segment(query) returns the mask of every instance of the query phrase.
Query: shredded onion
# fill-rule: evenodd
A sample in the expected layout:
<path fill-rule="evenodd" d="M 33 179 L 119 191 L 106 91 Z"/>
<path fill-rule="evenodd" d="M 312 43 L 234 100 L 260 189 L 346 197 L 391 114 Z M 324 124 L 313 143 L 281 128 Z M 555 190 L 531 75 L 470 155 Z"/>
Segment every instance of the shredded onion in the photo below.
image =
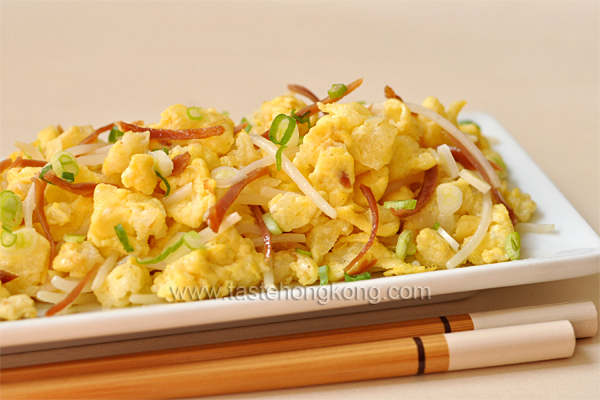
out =
<path fill-rule="evenodd" d="M 516 225 L 517 230 L 520 232 L 546 233 L 551 232 L 555 230 L 555 224 L 543 224 L 529 223 L 521 222 Z"/>
<path fill-rule="evenodd" d="M 281 233 L 283 234 L 276 235 L 271 237 L 271 244 L 293 242 L 306 243 L 306 234 L 290 233 Z M 259 247 L 264 246 L 264 242 L 262 237 L 254 238 L 250 239 L 253 241 L 255 247 Z"/>
<path fill-rule="evenodd" d="M 117 254 L 111 254 L 104 262 L 99 268 L 97 273 L 92 283 L 91 288 L 94 291 L 100 288 L 104 281 L 108 275 L 116 265 L 117 258 Z"/>
<path fill-rule="evenodd" d="M 437 152 L 440 158 L 442 167 L 449 177 L 453 179 L 459 175 L 459 169 L 457 165 L 456 161 L 450 148 L 445 144 L 444 144 L 437 147 Z"/>
<path fill-rule="evenodd" d="M 298 169 L 294 165 L 285 154 L 282 154 L 282 168 L 288 175 L 298 186 L 303 193 L 320 209 L 328 216 L 333 219 L 337 218 L 337 211 L 328 203 L 306 179 Z M 270 141 L 258 135 L 249 135 L 253 144 L 267 152 L 272 159 L 275 160 L 278 148 Z"/>
<path fill-rule="evenodd" d="M 41 152 L 37 148 L 30 144 L 19 141 L 15 141 L 13 145 L 29 155 L 35 160 L 45 160 L 45 159 Z"/>
<path fill-rule="evenodd" d="M 469 239 L 468 243 L 461 248 L 446 264 L 447 269 L 453 269 L 469 257 L 469 256 L 483 240 L 491 222 L 492 212 L 492 207 L 491 192 L 489 191 L 484 194 L 480 223 L 474 235 Z"/>
<path fill-rule="evenodd" d="M 225 133 L 225 130 L 223 126 L 212 126 L 203 128 L 179 130 L 161 129 L 145 127 L 127 123 L 120 121 L 118 124 L 123 132 L 133 131 L 134 132 L 150 132 L 150 139 L 184 140 L 203 139 L 215 136 L 219 136 Z"/>
<path fill-rule="evenodd" d="M 413 112 L 421 115 L 429 119 L 437 124 L 448 133 L 458 147 L 464 149 L 463 151 L 468 158 L 473 158 L 473 164 L 480 171 L 482 175 L 493 187 L 498 188 L 500 185 L 500 181 L 489 161 L 472 141 L 452 123 L 435 112 L 427 108 L 417 104 L 405 103 L 406 106 Z"/>
<path fill-rule="evenodd" d="M 358 262 L 365 256 L 372 246 L 375 240 L 379 224 L 379 214 L 377 201 L 370 187 L 362 184 L 360 186 L 361 191 L 367 200 L 371 211 L 372 221 L 372 230 L 369 239 L 361 250 L 357 255 L 344 269 L 348 275 L 354 275 L 362 273 L 372 266 L 368 263 L 365 265 L 358 265 Z M 359 267 L 354 268 L 355 264 Z"/>
<path fill-rule="evenodd" d="M 183 200 L 189 196 L 192 192 L 192 182 L 189 182 L 175 191 L 170 194 L 167 198 L 161 199 L 162 204 L 166 208 L 171 206 Z"/>

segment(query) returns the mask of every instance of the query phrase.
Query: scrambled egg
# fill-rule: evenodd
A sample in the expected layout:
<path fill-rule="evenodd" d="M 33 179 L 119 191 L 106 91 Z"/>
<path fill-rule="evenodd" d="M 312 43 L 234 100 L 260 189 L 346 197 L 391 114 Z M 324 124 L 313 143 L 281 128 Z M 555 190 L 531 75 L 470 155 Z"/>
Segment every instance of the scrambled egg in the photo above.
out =
<path fill-rule="evenodd" d="M 130 305 L 129 296 L 132 294 L 151 294 L 152 280 L 146 267 L 137 265 L 130 256 L 125 263 L 117 266 L 110 272 L 100 287 L 93 292 L 103 307 L 124 307 Z"/>
<path fill-rule="evenodd" d="M 269 173 L 245 185 L 236 201 L 226 209 L 226 216 L 236 213 L 242 218 L 234 226 L 210 236 L 207 220 L 211 208 L 226 201 L 228 188 L 217 188 L 210 171 L 222 166 L 240 169 L 270 154 L 252 143 L 251 135 L 263 135 L 278 115 L 305 108 L 306 104 L 291 93 L 264 102 L 251 116 L 251 133 L 235 128 L 233 120 L 212 108 L 187 107 L 178 103 L 164 110 L 158 123 L 146 125 L 148 132 L 126 132 L 112 145 L 101 165 L 80 165 L 74 184 L 96 185 L 92 197 L 84 197 L 52 184 L 45 187 L 43 210 L 58 253 L 50 260 L 50 246 L 39 223 L 32 224 L 38 233 L 34 252 L 11 256 L 0 250 L 0 269 L 19 277 L 0 286 L 0 319 L 7 320 L 36 317 L 34 298 L 39 289 L 51 290 L 50 277 L 57 276 L 82 279 L 111 256 L 119 261 L 91 295 L 105 308 L 132 306 L 131 296 L 171 302 L 199 300 L 232 295 L 239 288 L 254 288 L 264 283 L 272 272 L 275 284 L 319 284 L 319 267 L 329 265 L 329 282 L 344 281 L 344 271 L 369 240 L 373 226 L 371 207 L 360 187 L 369 187 L 377 203 L 379 222 L 373 245 L 356 266 L 361 270 L 393 276 L 445 269 L 448 261 L 457 253 L 433 227 L 437 223 L 464 248 L 471 241 L 481 222 L 484 195 L 461 178 L 452 179 L 441 171 L 437 184 L 450 184 L 461 190 L 464 199 L 455 213 L 441 214 L 435 194 L 416 214 L 401 219 L 382 204 L 387 201 L 417 199 L 425 172 L 438 163 L 437 145 L 451 142 L 441 127 L 427 118 L 412 113 L 402 101 L 394 98 L 366 107 L 356 102 L 317 104 L 319 111 L 306 122 L 297 124 L 301 139 L 299 147 L 289 144 L 283 153 L 292 161 L 296 175 L 270 164 Z M 504 242 L 515 229 L 503 204 L 494 204 L 492 210 L 492 220 L 483 240 L 460 266 L 508 261 Z M 74 147 L 95 131 L 91 126 L 74 126 L 63 132 L 61 127 L 51 125 L 40 131 L 34 144 L 48 161 L 54 153 Z M 445 108 L 435 97 L 429 97 L 422 103 L 470 136 L 486 158 L 505 164 L 475 123 L 458 123 L 458 115 L 466 102 L 457 100 Z M 304 233 L 307 243 L 286 242 L 287 233 L 273 245 L 270 261 L 255 248 L 263 235 L 251 205 L 258 205 L 271 215 L 279 227 L 299 241 Z M 528 221 L 538 206 L 530 197 L 518 188 L 508 189 L 507 171 L 499 171 L 500 192 L 521 221 Z M 40 175 L 41 167 L 11 168 L 0 174 L 0 185 L 25 200 L 33 178 Z M 171 193 L 166 197 L 167 185 L 156 176 L 151 150 L 165 150 L 171 159 L 188 152 L 191 160 L 182 171 L 166 177 Z M 224 134 L 201 139 L 151 139 L 150 129 L 189 130 L 222 126 Z M 394 250 L 398 235 L 405 229 L 413 231 L 416 253 L 399 258 Z M 317 194 L 338 213 L 333 219 L 328 208 L 318 203 Z M 65 235 L 82 235 L 80 243 L 64 242 Z M 300 173 L 314 190 L 312 197 L 298 177 Z"/>
<path fill-rule="evenodd" d="M 96 187 L 94 194 L 94 209 L 91 219 L 91 223 L 87 237 L 90 242 L 99 249 L 102 256 L 107 256 L 113 251 L 121 255 L 128 255 L 116 233 L 114 227 L 121 224 L 127 234 L 130 243 L 136 255 L 145 256 L 149 252 L 148 240 L 150 236 L 161 238 L 166 234 L 167 228 L 165 221 L 166 213 L 160 201 L 144 194 L 132 193 L 125 189 L 118 189 L 110 185 L 101 184 Z"/>

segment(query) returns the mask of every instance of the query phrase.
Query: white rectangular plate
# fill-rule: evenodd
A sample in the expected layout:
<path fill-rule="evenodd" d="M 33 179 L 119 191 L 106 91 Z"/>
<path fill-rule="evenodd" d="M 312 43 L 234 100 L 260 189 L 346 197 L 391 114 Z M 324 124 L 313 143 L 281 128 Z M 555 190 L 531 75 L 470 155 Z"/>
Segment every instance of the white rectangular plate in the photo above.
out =
<path fill-rule="evenodd" d="M 523 233 L 521 259 L 517 261 L 354 282 L 323 286 L 302 287 L 271 294 L 253 295 L 237 298 L 228 298 L 186 303 L 166 304 L 6 322 L 0 323 L 0 346 L 4 354 L 32 349 L 68 346 L 83 340 L 101 342 L 116 340 L 124 335 L 136 337 L 156 336 L 173 329 L 201 330 L 218 323 L 248 324 L 248 320 L 279 316 L 298 316 L 302 313 L 338 309 L 368 304 L 377 290 L 381 301 L 398 301 L 414 305 L 412 300 L 392 300 L 388 294 L 396 297 L 409 291 L 399 292 L 399 288 L 428 287 L 433 298 L 453 298 L 447 295 L 485 289 L 573 278 L 599 273 L 600 238 L 559 191 L 550 180 L 500 124 L 489 115 L 480 113 L 465 114 L 460 116 L 477 122 L 486 135 L 500 141 L 494 147 L 502 156 L 508 166 L 511 182 L 532 196 L 539 206 L 533 222 L 556 224 L 555 232 L 545 234 Z M 356 297 L 353 293 L 363 294 Z"/>

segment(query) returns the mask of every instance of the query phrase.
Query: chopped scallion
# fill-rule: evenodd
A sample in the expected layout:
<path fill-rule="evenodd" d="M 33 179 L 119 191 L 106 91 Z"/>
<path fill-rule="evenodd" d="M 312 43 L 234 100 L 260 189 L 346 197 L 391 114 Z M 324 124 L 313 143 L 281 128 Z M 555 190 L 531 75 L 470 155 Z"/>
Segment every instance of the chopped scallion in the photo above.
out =
<path fill-rule="evenodd" d="M 201 120 L 203 117 L 201 109 L 198 107 L 188 107 L 187 109 L 187 113 L 188 117 L 192 120 L 197 121 Z"/>
<path fill-rule="evenodd" d="M 474 125 L 479 129 L 481 130 L 481 127 L 476 123 L 470 120 L 463 120 L 459 122 L 459 125 L 473 124 Z"/>
<path fill-rule="evenodd" d="M 336 99 L 341 97 L 346 93 L 348 89 L 347 89 L 346 85 L 342 84 L 334 84 L 330 90 L 328 90 L 328 94 L 331 99 Z"/>
<path fill-rule="evenodd" d="M 328 276 L 330 271 L 330 267 L 328 265 L 324 265 L 319 267 L 318 268 L 319 277 L 320 281 L 320 285 L 324 285 L 328 284 Z"/>
<path fill-rule="evenodd" d="M 123 130 L 122 132 L 116 125 L 114 126 L 113 126 L 109 133 L 108 142 L 110 143 L 114 143 L 118 141 L 124 134 Z"/>
<path fill-rule="evenodd" d="M 410 200 L 388 201 L 384 202 L 384 207 L 389 209 L 392 208 L 396 210 L 402 209 L 406 209 L 410 210 L 415 209 L 417 201 L 414 199 L 410 199 Z"/>
<path fill-rule="evenodd" d="M 230 117 L 230 113 L 227 111 L 223 111 L 222 114 L 227 117 Z"/>
<path fill-rule="evenodd" d="M 282 157 L 283 150 L 286 149 L 286 146 L 282 146 L 277 150 L 276 155 L 276 169 L 277 171 L 281 171 Z"/>
<path fill-rule="evenodd" d="M 505 251 L 508 257 L 512 260 L 518 260 L 520 256 L 521 240 L 519 232 L 514 232 L 507 236 L 505 244 Z"/>
<path fill-rule="evenodd" d="M 166 192 L 164 197 L 167 197 L 170 193 L 171 188 L 169 183 L 166 178 L 163 177 L 159 172 L 155 170 L 155 172 L 157 176 L 164 184 L 166 188 Z"/>
<path fill-rule="evenodd" d="M 42 168 L 41 172 L 40 173 L 39 178 L 43 180 L 52 185 L 54 185 L 54 184 L 50 182 L 45 179 L 44 180 L 44 176 L 48 171 L 52 170 L 52 165 L 50 164 Z"/>
<path fill-rule="evenodd" d="M 23 217 L 23 208 L 21 199 L 13 192 L 9 190 L 5 190 L 0 193 L 0 222 L 2 222 L 2 225 L 10 229 L 12 227 L 18 226 L 21 224 Z"/>
<path fill-rule="evenodd" d="M 75 178 L 73 173 L 64 171 L 62 174 L 62 179 L 69 182 L 74 182 Z"/>
<path fill-rule="evenodd" d="M 63 235 L 63 239 L 65 242 L 72 243 L 82 243 L 85 241 L 86 237 L 87 236 L 81 235 L 69 234 L 65 234 Z"/>
<path fill-rule="evenodd" d="M 166 154 L 169 155 L 169 150 L 167 148 L 164 148 L 160 149 L 156 149 L 152 150 L 153 152 L 158 151 L 162 151 Z"/>
<path fill-rule="evenodd" d="M 348 275 L 345 271 L 344 273 L 344 277 L 346 282 L 350 282 L 354 281 L 365 280 L 371 279 L 371 276 L 369 272 L 365 272 L 361 274 L 353 275 Z"/>
<path fill-rule="evenodd" d="M 437 231 L 440 226 L 440 224 L 441 223 L 437 222 L 433 225 L 433 230 Z"/>
<path fill-rule="evenodd" d="M 160 255 L 156 257 L 143 260 L 137 259 L 137 263 L 142 264 L 155 264 L 159 262 L 164 261 L 168 256 L 172 254 L 176 251 L 184 244 L 191 250 L 199 249 L 204 247 L 204 243 L 202 242 L 199 234 L 195 231 L 190 231 L 185 234 L 175 243 L 163 251 Z"/>
<path fill-rule="evenodd" d="M 243 129 L 248 133 L 249 133 L 252 127 L 252 126 L 245 116 L 243 119 L 242 117 L 241 123 L 247 123 L 247 126 Z"/>
<path fill-rule="evenodd" d="M 270 213 L 264 213 L 262 217 L 267 227 L 271 233 L 271 234 L 276 235 L 283 233 L 282 229 L 280 228 Z"/>
<path fill-rule="evenodd" d="M 289 141 L 293 135 L 296 128 L 296 121 L 291 117 L 284 114 L 279 114 L 273 121 L 269 130 L 269 138 L 272 143 L 279 145 L 285 146 Z"/>
<path fill-rule="evenodd" d="M 300 254 L 308 257 L 312 257 L 312 253 L 309 251 L 304 250 L 299 248 L 295 248 L 296 252 Z"/>
<path fill-rule="evenodd" d="M 291 116 L 299 123 L 302 124 L 306 123 L 308 127 L 309 131 L 311 127 L 310 120 L 310 116 L 308 116 L 308 112 L 302 116 L 297 115 L 295 112 L 297 110 L 293 109 L 291 112 Z"/>
<path fill-rule="evenodd" d="M 17 239 L 17 235 L 13 233 L 3 229 L 1 235 L 1 242 L 2 246 L 6 248 L 14 245 Z"/>
<path fill-rule="evenodd" d="M 73 174 L 73 179 L 79 172 L 79 167 L 76 158 L 70 153 L 66 151 L 61 151 L 52 155 L 49 161 L 49 165 L 51 165 L 54 171 L 58 177 L 62 177 L 63 172 L 68 172 Z"/>
<path fill-rule="evenodd" d="M 119 240 L 123 246 L 125 250 L 125 251 L 129 253 L 134 251 L 134 248 L 130 245 L 127 233 L 126 233 L 124 228 L 123 228 L 122 224 L 119 224 L 113 227 L 116 233 Z"/>
<path fill-rule="evenodd" d="M 397 257 L 401 259 L 405 259 L 408 254 L 408 247 L 412 241 L 413 235 L 413 231 L 405 229 L 399 236 L 396 248 L 396 253 Z"/>

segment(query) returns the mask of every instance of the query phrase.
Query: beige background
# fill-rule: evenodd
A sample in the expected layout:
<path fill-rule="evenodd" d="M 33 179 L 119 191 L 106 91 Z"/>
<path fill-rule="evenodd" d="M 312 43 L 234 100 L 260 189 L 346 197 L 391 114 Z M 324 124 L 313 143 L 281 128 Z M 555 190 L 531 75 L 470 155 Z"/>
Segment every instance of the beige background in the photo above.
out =
<path fill-rule="evenodd" d="M 332 83 L 365 78 L 365 83 L 353 100 L 382 100 L 382 88 L 388 83 L 408 101 L 418 102 L 432 94 L 446 103 L 456 99 L 469 100 L 467 110 L 485 111 L 496 117 L 514 136 L 598 233 L 600 228 L 599 25 L 599 2 L 486 2 L 254 2 L 116 2 L 0 2 L 0 7 L 0 85 L 0 155 L 7 156 L 15 139 L 33 140 L 37 132 L 49 123 L 102 125 L 119 119 L 157 121 L 162 110 L 176 102 L 228 110 L 236 120 L 285 90 L 286 83 L 302 83 L 322 96 Z M 311 398 L 600 398 L 598 336 L 578 342 L 575 358 L 508 367 L 262 393 L 253 396 Z M 404 318 L 591 298 L 598 304 L 598 275 L 566 281 L 489 290 L 461 302 L 332 319 L 220 331 L 221 337 L 237 338 L 273 334 L 273 330 L 304 329 L 371 322 L 372 318 Z M 136 342 L 77 349 L 78 354 L 97 355 L 136 350 Z M 34 355 L 59 359 L 66 352 L 47 352 Z M 170 346 L 156 339 L 145 347 Z M 188 336 L 189 341 L 203 338 Z"/>

